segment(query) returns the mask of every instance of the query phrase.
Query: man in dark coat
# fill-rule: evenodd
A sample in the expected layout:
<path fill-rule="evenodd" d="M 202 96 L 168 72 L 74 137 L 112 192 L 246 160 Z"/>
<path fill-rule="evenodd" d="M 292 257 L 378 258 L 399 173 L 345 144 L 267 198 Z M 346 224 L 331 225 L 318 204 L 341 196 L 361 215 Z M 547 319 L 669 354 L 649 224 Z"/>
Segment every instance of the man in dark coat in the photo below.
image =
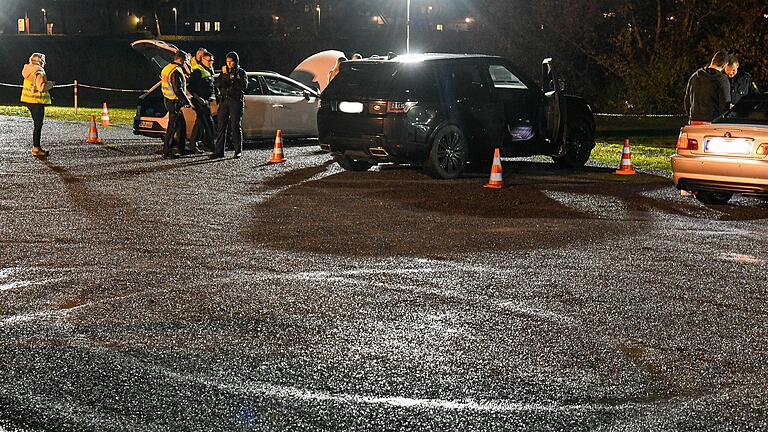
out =
<path fill-rule="evenodd" d="M 749 94 L 760 94 L 760 93 L 750 74 L 744 71 L 739 69 L 739 60 L 735 55 L 731 55 L 728 60 L 724 68 L 725 73 L 729 79 L 731 94 L 731 101 L 734 105 L 743 97 Z"/>
<path fill-rule="evenodd" d="M 226 55 L 226 63 L 216 81 L 220 96 L 217 113 L 217 135 L 216 146 L 211 158 L 224 157 L 225 141 L 229 138 L 232 142 L 235 153 L 234 158 L 241 158 L 242 148 L 242 121 L 244 106 L 244 96 L 248 86 L 246 71 L 239 67 L 239 55 L 235 52 L 231 52 Z"/>
<path fill-rule="evenodd" d="M 730 86 L 727 76 L 722 72 L 727 60 L 726 54 L 722 52 L 716 52 L 709 66 L 698 70 L 691 75 L 688 82 L 685 95 L 684 106 L 690 122 L 710 122 L 730 108 L 731 104 L 731 95 Z"/>
<path fill-rule="evenodd" d="M 211 53 L 204 50 L 199 61 L 192 66 L 192 72 L 190 76 L 188 89 L 192 95 L 192 102 L 196 115 L 196 119 L 192 134 L 192 141 L 194 146 L 201 136 L 204 141 L 205 148 L 209 151 L 214 151 L 214 142 L 215 132 L 212 118 L 210 101 L 215 95 L 215 90 L 212 66 L 213 62 L 213 57 Z"/>

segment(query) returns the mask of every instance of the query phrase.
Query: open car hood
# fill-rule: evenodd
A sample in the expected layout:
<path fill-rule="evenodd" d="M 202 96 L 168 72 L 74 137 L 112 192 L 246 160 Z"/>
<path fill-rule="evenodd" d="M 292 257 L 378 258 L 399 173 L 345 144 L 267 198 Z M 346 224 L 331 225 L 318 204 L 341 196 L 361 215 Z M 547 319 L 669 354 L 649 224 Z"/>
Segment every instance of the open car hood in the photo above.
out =
<path fill-rule="evenodd" d="M 148 59 L 157 70 L 158 74 L 161 72 L 164 67 L 173 61 L 175 52 L 179 50 L 176 46 L 159 40 L 138 40 L 131 44 L 132 48 Z"/>
<path fill-rule="evenodd" d="M 327 50 L 315 54 L 302 61 L 293 71 L 289 76 L 291 78 L 311 88 L 319 89 L 322 92 L 328 84 L 328 72 L 335 67 L 338 57 L 346 57 L 343 52 L 335 50 Z"/>

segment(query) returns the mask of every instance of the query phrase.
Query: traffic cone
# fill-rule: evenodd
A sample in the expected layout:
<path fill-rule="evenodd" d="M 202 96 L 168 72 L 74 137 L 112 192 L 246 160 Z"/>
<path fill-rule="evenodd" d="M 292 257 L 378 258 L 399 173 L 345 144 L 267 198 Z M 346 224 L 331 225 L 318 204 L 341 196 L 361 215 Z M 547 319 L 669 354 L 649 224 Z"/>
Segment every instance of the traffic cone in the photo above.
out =
<path fill-rule="evenodd" d="M 104 101 L 103 106 L 101 118 L 101 125 L 104 126 L 111 126 L 112 124 L 110 121 L 108 109 L 106 101 L 105 103 Z"/>
<path fill-rule="evenodd" d="M 622 153 L 622 157 L 619 169 L 613 172 L 614 174 L 627 175 L 632 175 L 637 173 L 632 167 L 630 146 L 630 139 L 625 139 Z"/>
<path fill-rule="evenodd" d="M 500 189 L 504 187 L 502 172 L 502 167 L 500 157 L 500 153 L 499 148 L 495 148 L 494 157 L 490 177 L 488 183 L 483 186 L 486 188 L 491 188 Z"/>
<path fill-rule="evenodd" d="M 277 129 L 276 136 L 272 156 L 266 163 L 282 163 L 288 160 L 284 157 L 283 151 L 282 134 L 280 129 Z"/>
<path fill-rule="evenodd" d="M 102 143 L 104 141 L 98 137 L 98 133 L 95 120 L 95 115 L 91 115 L 91 121 L 89 130 L 88 135 L 87 143 L 94 144 Z"/>

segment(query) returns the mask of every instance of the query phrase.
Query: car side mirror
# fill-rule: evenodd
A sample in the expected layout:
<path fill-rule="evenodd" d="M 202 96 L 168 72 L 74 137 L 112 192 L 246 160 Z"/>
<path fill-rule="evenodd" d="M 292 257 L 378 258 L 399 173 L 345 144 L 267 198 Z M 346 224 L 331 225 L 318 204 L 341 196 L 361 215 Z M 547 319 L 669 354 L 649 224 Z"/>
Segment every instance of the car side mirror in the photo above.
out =
<path fill-rule="evenodd" d="M 312 94 L 308 91 L 304 91 L 303 93 L 305 100 L 310 101 L 312 96 Z"/>

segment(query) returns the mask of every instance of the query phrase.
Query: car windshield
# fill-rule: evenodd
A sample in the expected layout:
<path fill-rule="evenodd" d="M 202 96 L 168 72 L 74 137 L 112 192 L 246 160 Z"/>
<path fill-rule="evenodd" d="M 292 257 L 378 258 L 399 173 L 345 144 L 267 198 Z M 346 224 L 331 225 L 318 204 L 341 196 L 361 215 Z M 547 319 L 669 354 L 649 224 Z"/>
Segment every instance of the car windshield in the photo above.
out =
<path fill-rule="evenodd" d="M 327 98 L 358 99 L 414 99 L 434 91 L 436 81 L 431 73 L 431 68 L 424 63 L 372 62 L 353 61 L 343 63 L 339 74 L 324 91 L 323 96 Z"/>
<path fill-rule="evenodd" d="M 732 109 L 713 121 L 713 123 L 726 123 L 747 124 L 768 125 L 768 95 L 764 94 L 762 95 L 742 98 Z"/>

